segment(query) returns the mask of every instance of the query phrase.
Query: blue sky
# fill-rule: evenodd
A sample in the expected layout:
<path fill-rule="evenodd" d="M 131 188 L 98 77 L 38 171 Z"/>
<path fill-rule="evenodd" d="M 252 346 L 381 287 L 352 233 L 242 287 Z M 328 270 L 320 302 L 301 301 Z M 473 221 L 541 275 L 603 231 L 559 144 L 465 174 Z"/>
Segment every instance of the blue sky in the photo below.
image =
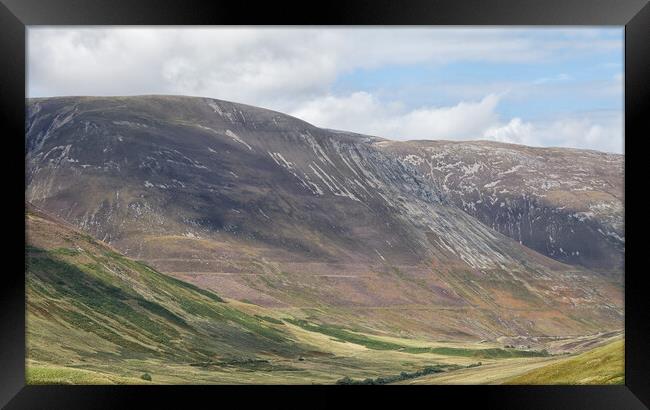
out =
<path fill-rule="evenodd" d="M 623 30 L 619 28 L 595 29 L 592 39 L 618 42 L 618 47 L 591 50 L 574 54 L 561 48 L 550 58 L 532 61 L 508 62 L 474 60 L 454 61 L 444 64 L 390 64 L 370 69 L 358 68 L 339 76 L 333 86 L 333 92 L 341 94 L 362 91 L 378 94 L 382 100 L 401 100 L 411 109 L 424 105 L 451 105 L 468 96 L 477 97 L 484 93 L 486 88 L 496 93 L 514 89 L 518 91 L 502 99 L 497 111 L 505 116 L 518 116 L 528 119 L 541 119 L 572 112 L 607 110 L 623 110 L 623 89 L 606 92 L 613 80 L 623 75 Z M 568 38 L 552 29 L 536 30 L 518 30 L 518 35 L 527 38 L 536 43 L 547 43 Z M 467 87 L 474 88 L 475 92 L 467 91 Z"/>
<path fill-rule="evenodd" d="M 570 92 L 593 87 L 605 86 L 623 73 L 621 50 L 618 52 L 605 52 L 579 58 L 568 58 L 557 61 L 553 60 L 541 63 L 456 62 L 439 66 L 411 65 L 407 66 L 393 65 L 372 69 L 358 69 L 340 76 L 332 86 L 333 92 L 342 94 L 358 91 L 377 93 L 383 99 L 404 101 L 407 107 L 412 108 L 422 105 L 447 105 L 456 103 L 458 99 L 474 93 L 463 91 L 466 87 L 475 87 L 477 96 L 488 86 L 496 92 L 508 90 L 508 87 L 526 89 L 531 93 L 526 95 L 515 95 L 504 99 L 498 111 L 507 116 L 516 115 L 528 118 L 538 118 L 562 112 L 610 109 L 623 110 L 622 93 L 590 93 Z"/>
<path fill-rule="evenodd" d="M 395 139 L 486 139 L 540 146 L 563 146 L 623 153 L 623 27 L 547 28 L 474 28 L 460 27 L 378 28 L 218 28 L 37 27 L 28 29 L 28 96 L 172 94 L 198 95 L 262 106 L 295 115 L 319 126 L 353 131 Z"/>

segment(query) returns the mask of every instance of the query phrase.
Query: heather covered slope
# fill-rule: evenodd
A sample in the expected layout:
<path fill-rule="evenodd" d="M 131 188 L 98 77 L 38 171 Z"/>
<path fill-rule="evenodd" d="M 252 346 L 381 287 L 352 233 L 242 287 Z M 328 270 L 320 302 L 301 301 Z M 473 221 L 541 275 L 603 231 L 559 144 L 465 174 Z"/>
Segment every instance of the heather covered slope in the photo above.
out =
<path fill-rule="evenodd" d="M 575 335 L 622 328 L 622 293 L 620 277 L 604 277 L 591 271 L 557 262 L 498 232 L 461 209 L 438 184 L 396 154 L 377 148 L 377 138 L 320 129 L 297 119 L 260 108 L 203 98 L 147 96 L 98 98 L 88 96 L 29 100 L 26 145 L 28 200 L 111 245 L 128 256 L 146 261 L 157 269 L 227 297 L 307 315 L 319 321 L 342 325 L 352 320 L 361 330 L 422 335 L 447 339 L 494 339 L 500 336 Z"/>

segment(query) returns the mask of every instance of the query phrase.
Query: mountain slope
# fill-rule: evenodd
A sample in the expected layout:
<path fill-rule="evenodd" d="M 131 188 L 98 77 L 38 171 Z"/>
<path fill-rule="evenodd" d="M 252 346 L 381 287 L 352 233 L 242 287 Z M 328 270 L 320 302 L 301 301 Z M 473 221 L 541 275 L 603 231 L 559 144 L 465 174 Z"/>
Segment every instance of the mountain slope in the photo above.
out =
<path fill-rule="evenodd" d="M 145 96 L 141 97 L 71 97 L 29 100 L 26 144 L 28 200 L 133 257 L 144 260 L 163 271 L 225 296 L 269 306 L 300 311 L 318 320 L 342 324 L 354 321 L 360 328 L 388 332 L 400 331 L 449 338 L 495 338 L 502 335 L 579 334 L 622 327 L 622 292 L 618 278 L 608 278 L 552 260 L 499 233 L 462 210 L 439 184 L 393 153 L 377 147 L 380 139 L 320 129 L 297 119 L 268 110 L 204 98 Z"/>
<path fill-rule="evenodd" d="M 129 221 L 129 229 L 195 235 L 225 232 L 238 237 L 272 245 L 282 244 L 280 248 L 325 258 L 358 260 L 360 253 L 374 262 L 386 253 L 401 260 L 420 261 L 434 256 L 434 247 L 442 258 L 464 261 L 477 268 L 498 266 L 513 251 L 490 231 L 452 207 L 442 204 L 438 194 L 396 160 L 371 149 L 358 138 L 324 131 L 295 119 L 251 107 L 175 97 L 144 97 L 119 100 L 104 99 L 56 100 L 34 103 L 35 118 L 28 131 L 29 200 L 65 203 L 66 216 L 98 237 L 111 242 L 125 238 L 123 221 Z M 65 202 L 72 189 L 93 193 L 91 198 L 75 198 L 85 202 Z M 317 236 L 326 246 L 303 240 L 304 231 Z M 431 231 L 438 243 L 431 244 L 423 231 Z M 349 219 L 354 219 L 357 231 L 351 231 Z M 50 115 L 38 115 L 42 107 Z M 187 232 L 189 226 L 198 232 Z"/>
<path fill-rule="evenodd" d="M 297 344 L 270 323 L 242 312 L 230 306 L 215 294 L 195 287 L 162 274 L 147 266 L 124 257 L 111 248 L 72 228 L 44 213 L 29 207 L 26 214 L 27 234 L 26 258 L 27 310 L 27 355 L 29 360 L 50 362 L 54 359 L 64 366 L 84 358 L 102 359 L 107 362 L 147 358 L 164 360 L 170 363 L 200 363 L 208 361 L 238 361 L 258 359 L 262 357 L 293 357 L 304 352 Z"/>
<path fill-rule="evenodd" d="M 26 214 L 27 236 L 26 256 L 27 318 L 27 360 L 26 375 L 28 384 L 168 384 L 333 383 L 347 376 L 360 380 L 385 376 L 394 377 L 404 371 L 413 377 L 424 374 L 477 369 L 476 358 L 495 364 L 505 357 L 535 360 L 549 355 L 536 349 L 527 351 L 501 348 L 497 343 L 432 343 L 427 341 L 358 333 L 342 327 L 324 326 L 249 304 L 223 300 L 214 294 L 166 276 L 143 264 L 123 256 L 107 245 L 88 236 L 55 217 L 28 205 Z"/>
<path fill-rule="evenodd" d="M 414 167 L 429 180 L 436 184 L 454 204 L 487 225 L 537 251 L 562 262 L 581 265 L 604 272 L 619 274 L 623 269 L 624 250 L 623 191 L 623 156 L 586 150 L 529 147 L 489 142 L 412 141 L 408 142 L 380 141 L 375 143 L 381 150 L 397 156 Z"/>

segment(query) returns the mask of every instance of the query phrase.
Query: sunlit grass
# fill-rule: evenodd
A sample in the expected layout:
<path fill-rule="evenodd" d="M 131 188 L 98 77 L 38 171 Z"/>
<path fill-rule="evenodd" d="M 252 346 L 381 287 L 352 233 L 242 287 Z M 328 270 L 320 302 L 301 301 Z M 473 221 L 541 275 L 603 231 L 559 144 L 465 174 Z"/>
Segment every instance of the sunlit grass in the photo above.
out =
<path fill-rule="evenodd" d="M 624 340 L 619 340 L 576 356 L 559 361 L 510 379 L 506 384 L 566 384 L 570 385 L 581 384 L 624 384 Z"/>

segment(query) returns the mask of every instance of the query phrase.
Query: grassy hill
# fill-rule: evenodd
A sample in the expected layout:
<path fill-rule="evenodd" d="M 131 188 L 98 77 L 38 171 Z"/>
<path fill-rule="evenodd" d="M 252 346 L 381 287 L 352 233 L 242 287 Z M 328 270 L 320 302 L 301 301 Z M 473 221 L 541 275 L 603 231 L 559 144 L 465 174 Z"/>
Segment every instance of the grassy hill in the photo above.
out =
<path fill-rule="evenodd" d="M 624 384 L 624 340 L 619 340 L 573 357 L 536 369 L 508 380 L 505 384 L 620 384 Z"/>
<path fill-rule="evenodd" d="M 28 243 L 26 247 L 27 311 L 27 341 L 28 359 L 34 366 L 28 373 L 28 381 L 60 380 L 61 371 L 56 369 L 57 365 L 82 369 L 90 363 L 103 362 L 109 367 L 116 361 L 120 365 L 140 362 L 124 376 L 139 377 L 148 371 L 145 362 L 159 360 L 171 365 L 205 366 L 213 363 L 233 367 L 263 366 L 269 357 L 295 359 L 305 352 L 279 328 L 283 325 L 246 314 L 232 307 L 215 294 L 162 274 L 143 264 L 124 257 L 107 246 L 53 219 L 47 215 L 32 209 L 27 212 Z M 88 373 L 66 370 L 67 378 L 93 382 Z M 55 368 L 42 367 L 41 363 L 48 363 Z"/>

